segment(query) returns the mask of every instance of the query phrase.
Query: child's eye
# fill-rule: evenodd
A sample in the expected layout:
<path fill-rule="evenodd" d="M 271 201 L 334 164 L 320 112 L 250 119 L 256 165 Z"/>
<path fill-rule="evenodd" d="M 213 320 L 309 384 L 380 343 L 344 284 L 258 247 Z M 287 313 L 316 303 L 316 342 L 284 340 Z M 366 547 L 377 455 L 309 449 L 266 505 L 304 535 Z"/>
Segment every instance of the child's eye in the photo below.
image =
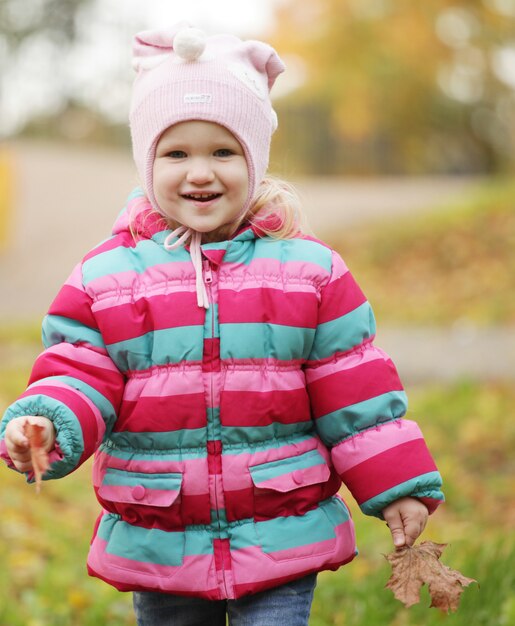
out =
<path fill-rule="evenodd" d="M 178 150 L 173 150 L 169 152 L 168 151 L 167 156 L 173 159 L 181 159 L 186 157 L 187 155 L 184 151 Z"/>
<path fill-rule="evenodd" d="M 231 149 L 225 148 L 223 149 L 219 149 L 214 152 L 214 155 L 218 157 L 228 157 L 233 155 L 234 153 Z"/>

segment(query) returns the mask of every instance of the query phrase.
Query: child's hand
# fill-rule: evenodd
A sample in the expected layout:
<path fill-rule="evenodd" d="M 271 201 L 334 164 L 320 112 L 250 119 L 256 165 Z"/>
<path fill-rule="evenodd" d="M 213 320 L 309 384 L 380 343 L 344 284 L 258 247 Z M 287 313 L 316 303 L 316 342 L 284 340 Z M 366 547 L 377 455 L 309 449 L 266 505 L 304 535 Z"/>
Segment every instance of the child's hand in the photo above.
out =
<path fill-rule="evenodd" d="M 399 548 L 405 545 L 412 546 L 424 529 L 426 525 L 428 516 L 428 509 L 422 502 L 417 499 L 410 497 L 404 497 L 395 501 L 386 507 L 382 512 L 385 520 L 391 531 L 394 547 Z"/>
<path fill-rule="evenodd" d="M 26 424 L 36 425 L 45 428 L 42 432 L 42 444 L 45 451 L 48 452 L 54 448 L 56 436 L 55 429 L 52 421 L 47 418 L 39 416 L 22 416 L 11 420 L 7 425 L 5 431 L 5 441 L 8 453 L 16 469 L 21 472 L 28 472 L 33 470 L 29 440 L 25 434 L 25 428 Z"/>

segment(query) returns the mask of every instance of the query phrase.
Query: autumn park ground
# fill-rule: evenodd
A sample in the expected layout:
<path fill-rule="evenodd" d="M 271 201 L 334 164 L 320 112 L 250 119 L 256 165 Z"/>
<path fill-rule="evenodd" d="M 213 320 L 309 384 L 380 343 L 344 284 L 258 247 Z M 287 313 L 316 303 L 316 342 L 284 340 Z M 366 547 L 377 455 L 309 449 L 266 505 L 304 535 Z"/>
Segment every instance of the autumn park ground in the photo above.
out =
<path fill-rule="evenodd" d="M 480 582 L 465 590 L 459 610 L 448 616 L 428 607 L 430 599 L 425 591 L 420 604 L 405 610 L 384 587 L 390 572 L 383 555 L 392 550 L 389 533 L 383 522 L 364 517 L 345 491 L 357 528 L 360 557 L 339 571 L 320 574 L 310 623 L 314 626 L 437 626 L 509 626 L 515 623 L 515 560 L 513 478 L 515 444 L 513 342 L 515 318 L 515 184 L 506 180 L 420 180 L 396 181 L 311 181 L 300 186 L 308 204 L 319 203 L 309 216 L 314 230 L 340 251 L 373 304 L 378 320 L 380 345 L 392 353 L 402 372 L 410 399 L 409 415 L 420 423 L 444 479 L 447 502 L 430 521 L 423 538 L 449 544 L 441 560 Z M 68 151 L 56 170 L 54 149 L 12 146 L 9 165 L 0 168 L 0 197 L 4 197 L 4 210 L 0 203 L 0 278 L 3 296 L 0 306 L 0 411 L 24 388 L 32 359 L 39 349 L 39 320 L 50 298 L 82 252 L 105 236 L 132 181 L 125 156 L 103 153 L 83 159 Z M 89 462 L 68 478 L 44 485 L 40 496 L 15 473 L 0 467 L 0 626 L 62 626 L 133 625 L 131 598 L 86 575 L 84 563 L 97 510 L 90 482 Z M 14 213 L 6 208 L 7 198 L 24 209 Z"/>

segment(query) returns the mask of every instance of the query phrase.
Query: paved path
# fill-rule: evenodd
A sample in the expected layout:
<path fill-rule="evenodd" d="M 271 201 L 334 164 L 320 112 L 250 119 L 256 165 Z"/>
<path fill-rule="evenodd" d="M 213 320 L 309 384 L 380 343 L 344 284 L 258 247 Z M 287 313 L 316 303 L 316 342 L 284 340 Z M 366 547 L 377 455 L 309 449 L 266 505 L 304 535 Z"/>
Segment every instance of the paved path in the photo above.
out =
<path fill-rule="evenodd" d="M 467 324 L 456 323 L 452 328 L 410 327 L 395 328 L 379 326 L 376 343 L 388 353 L 397 365 L 401 378 L 406 384 L 423 384 L 429 382 L 449 382 L 455 380 L 501 381 L 513 383 L 515 377 L 515 328 L 511 327 L 478 328 Z"/>
<path fill-rule="evenodd" d="M 75 264 L 87 250 L 110 234 L 112 225 L 130 191 L 138 182 L 130 154 L 87 148 L 81 150 L 51 145 L 18 142 L 10 145 L 15 170 L 15 202 L 11 241 L 7 250 L 0 252 L 0 283 L 3 297 L 0 303 L 0 320 L 41 317 L 53 295 Z M 313 179 L 298 183 L 311 227 L 318 234 L 368 221 L 414 213 L 458 193 L 471 184 L 469 179 L 424 179 L 327 180 Z"/>
<path fill-rule="evenodd" d="M 0 323 L 41 319 L 53 296 L 74 265 L 89 248 L 109 235 L 113 221 L 123 205 L 128 192 L 138 183 L 130 155 L 113 151 L 84 148 L 80 150 L 44 144 L 16 142 L 10 145 L 15 171 L 16 203 L 12 226 L 13 237 L 7 250 L 0 251 Z M 464 178 L 389 178 L 368 180 L 349 179 L 337 180 L 310 179 L 298 182 L 310 224 L 317 234 L 379 220 L 397 218 L 425 210 L 460 194 L 476 181 Z M 416 382 L 465 376 L 482 378 L 515 376 L 515 337 L 512 331 L 493 330 L 486 332 L 458 328 L 441 331 L 430 329 L 401 330 L 380 328 L 379 344 L 391 353 L 405 379 Z M 5 346 L 0 352 L 0 357 L 9 358 Z"/>

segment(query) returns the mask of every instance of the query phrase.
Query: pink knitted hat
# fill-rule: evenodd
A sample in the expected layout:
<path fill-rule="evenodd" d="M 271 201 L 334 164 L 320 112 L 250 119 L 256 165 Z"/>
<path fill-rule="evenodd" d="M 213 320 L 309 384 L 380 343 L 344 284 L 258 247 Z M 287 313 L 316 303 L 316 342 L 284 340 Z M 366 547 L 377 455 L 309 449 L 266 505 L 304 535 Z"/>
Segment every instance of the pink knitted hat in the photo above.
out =
<path fill-rule="evenodd" d="M 271 137 L 277 126 L 277 118 L 271 105 L 269 92 L 277 77 L 284 69 L 284 65 L 272 47 L 259 41 L 243 41 L 232 35 L 219 35 L 207 37 L 199 30 L 182 23 L 168 30 L 144 31 L 135 36 L 133 47 L 133 65 L 138 74 L 134 83 L 130 114 L 130 124 L 134 158 L 146 194 L 154 208 L 160 212 L 153 190 L 153 165 L 157 143 L 162 133 L 173 124 L 189 120 L 213 121 L 225 127 L 238 139 L 244 150 L 249 174 L 249 193 L 242 215 L 248 209 L 256 189 L 267 170 Z"/>

